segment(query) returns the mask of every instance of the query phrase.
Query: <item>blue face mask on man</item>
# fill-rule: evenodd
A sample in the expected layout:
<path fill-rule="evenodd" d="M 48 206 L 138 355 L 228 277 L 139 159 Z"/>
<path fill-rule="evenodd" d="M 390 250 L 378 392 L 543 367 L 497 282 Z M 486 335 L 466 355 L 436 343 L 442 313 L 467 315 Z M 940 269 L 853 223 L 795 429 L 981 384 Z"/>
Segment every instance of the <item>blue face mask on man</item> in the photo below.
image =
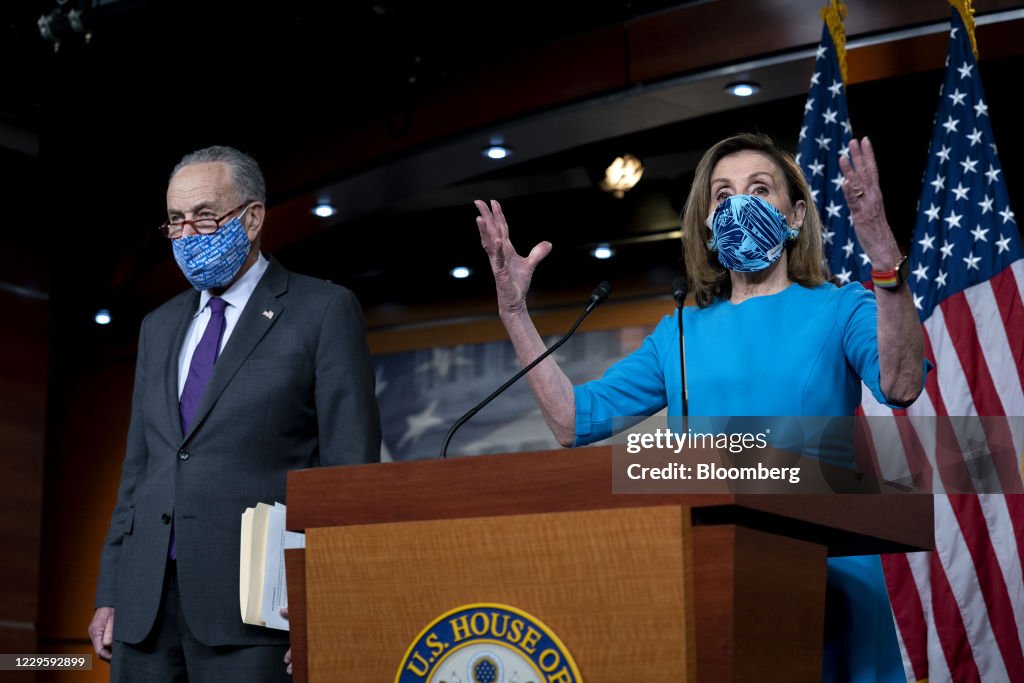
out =
<path fill-rule="evenodd" d="M 786 216 L 766 200 L 756 195 L 733 195 L 721 202 L 707 223 L 714 236 L 708 243 L 709 248 L 718 252 L 718 259 L 723 267 L 735 272 L 755 272 L 765 269 L 780 258 L 787 240 L 795 240 L 800 230 L 788 226 Z"/>
<path fill-rule="evenodd" d="M 237 274 L 243 264 L 251 246 L 242 218 L 248 208 L 211 234 L 183 236 L 172 241 L 173 254 L 179 267 L 192 286 L 199 291 L 227 286 Z"/>

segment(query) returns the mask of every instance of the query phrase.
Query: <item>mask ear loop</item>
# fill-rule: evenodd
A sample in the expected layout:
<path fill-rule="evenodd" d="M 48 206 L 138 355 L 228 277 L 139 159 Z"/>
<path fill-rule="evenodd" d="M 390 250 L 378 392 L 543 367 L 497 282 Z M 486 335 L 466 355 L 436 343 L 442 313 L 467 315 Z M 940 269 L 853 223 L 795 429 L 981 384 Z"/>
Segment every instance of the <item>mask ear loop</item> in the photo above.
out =
<path fill-rule="evenodd" d="M 714 236 L 714 230 L 713 228 L 714 218 L 717 213 L 717 209 L 715 213 L 704 222 L 707 228 L 712 231 L 712 237 L 706 241 L 708 250 L 712 253 L 717 253 L 718 250 L 716 238 Z"/>
<path fill-rule="evenodd" d="M 800 231 L 800 227 L 789 227 L 786 215 L 776 208 L 774 207 L 777 215 L 781 218 L 783 225 L 787 232 L 785 241 L 788 244 L 794 243 L 798 238 Z"/>

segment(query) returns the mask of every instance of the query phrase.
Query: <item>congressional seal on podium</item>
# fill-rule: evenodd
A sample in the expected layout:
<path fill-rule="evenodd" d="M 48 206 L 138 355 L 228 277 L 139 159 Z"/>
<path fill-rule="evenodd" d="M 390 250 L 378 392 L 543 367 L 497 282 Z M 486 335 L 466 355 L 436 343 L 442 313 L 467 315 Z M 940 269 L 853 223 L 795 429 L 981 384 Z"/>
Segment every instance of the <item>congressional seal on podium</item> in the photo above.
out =
<path fill-rule="evenodd" d="M 570 653 L 556 635 L 542 622 L 529 614 L 512 606 L 493 603 L 476 603 L 458 607 L 438 617 L 423 629 L 408 649 L 398 668 L 394 683 L 582 683 L 582 678 Z"/>

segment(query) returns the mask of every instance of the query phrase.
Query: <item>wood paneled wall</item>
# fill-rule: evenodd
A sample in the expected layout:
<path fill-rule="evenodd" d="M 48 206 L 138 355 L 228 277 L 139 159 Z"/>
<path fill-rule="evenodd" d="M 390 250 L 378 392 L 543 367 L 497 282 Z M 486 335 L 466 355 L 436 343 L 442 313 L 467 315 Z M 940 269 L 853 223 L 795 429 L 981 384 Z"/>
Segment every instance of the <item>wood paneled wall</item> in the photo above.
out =
<path fill-rule="evenodd" d="M 39 648 L 46 653 L 93 654 L 86 630 L 93 614 L 99 555 L 116 499 L 130 413 L 130 400 L 134 375 L 134 358 L 89 361 L 56 379 L 50 407 L 52 425 L 46 481 L 46 504 L 41 518 L 45 541 L 42 547 L 41 587 L 39 617 Z M 39 680 L 78 683 L 109 680 L 109 666 L 94 657 L 93 670 L 89 672 L 49 672 Z"/>
<path fill-rule="evenodd" d="M 49 302 L 42 296 L 25 296 L 6 290 L 0 290 L 0 309 L 3 313 L 5 330 L 0 336 L 0 482 L 0 544 L 3 548 L 3 559 L 0 563 L 0 653 L 31 653 L 36 651 L 40 553 L 43 486 L 48 352 Z M 19 681 L 31 680 L 31 674 L 23 675 L 19 671 Z"/>

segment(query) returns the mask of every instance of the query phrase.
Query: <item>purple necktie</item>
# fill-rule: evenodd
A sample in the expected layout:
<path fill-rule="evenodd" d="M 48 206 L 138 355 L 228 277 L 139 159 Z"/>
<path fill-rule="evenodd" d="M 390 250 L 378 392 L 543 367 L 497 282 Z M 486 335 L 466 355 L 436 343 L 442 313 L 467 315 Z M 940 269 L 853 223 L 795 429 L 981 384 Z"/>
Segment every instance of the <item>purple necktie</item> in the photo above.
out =
<path fill-rule="evenodd" d="M 180 400 L 180 413 L 183 434 L 187 434 L 199 404 L 213 371 L 213 368 L 219 354 L 220 343 L 226 328 L 226 321 L 224 313 L 227 303 L 219 297 L 212 297 L 208 303 L 211 314 L 203 335 L 194 351 Z"/>
<path fill-rule="evenodd" d="M 227 302 L 218 297 L 212 297 L 208 302 L 211 314 L 203 335 L 194 351 L 179 403 L 182 430 L 183 434 L 187 434 L 201 399 L 212 374 L 214 365 L 219 354 L 220 344 L 226 327 L 225 310 Z M 174 530 L 172 526 L 169 554 L 172 560 L 176 558 Z"/>

